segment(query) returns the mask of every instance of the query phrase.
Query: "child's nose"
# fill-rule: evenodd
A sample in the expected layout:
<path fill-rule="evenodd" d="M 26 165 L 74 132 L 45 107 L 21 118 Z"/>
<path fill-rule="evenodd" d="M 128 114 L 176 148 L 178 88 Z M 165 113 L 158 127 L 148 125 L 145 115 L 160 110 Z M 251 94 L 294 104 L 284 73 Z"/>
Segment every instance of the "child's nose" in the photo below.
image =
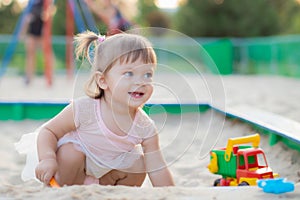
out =
<path fill-rule="evenodd" d="M 140 85 L 144 85 L 145 83 L 145 81 L 143 77 L 136 77 L 135 82 L 135 84 Z"/>

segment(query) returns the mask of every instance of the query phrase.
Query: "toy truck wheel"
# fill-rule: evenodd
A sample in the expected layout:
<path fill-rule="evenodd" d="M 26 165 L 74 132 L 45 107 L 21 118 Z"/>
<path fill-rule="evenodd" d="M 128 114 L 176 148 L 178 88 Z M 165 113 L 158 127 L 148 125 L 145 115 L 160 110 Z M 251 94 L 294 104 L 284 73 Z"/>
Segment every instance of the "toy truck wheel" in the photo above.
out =
<path fill-rule="evenodd" d="M 214 182 L 213 186 L 220 186 L 221 179 L 216 179 Z"/>
<path fill-rule="evenodd" d="M 239 182 L 238 186 L 248 186 L 250 185 L 246 182 L 244 181 L 240 183 Z"/>

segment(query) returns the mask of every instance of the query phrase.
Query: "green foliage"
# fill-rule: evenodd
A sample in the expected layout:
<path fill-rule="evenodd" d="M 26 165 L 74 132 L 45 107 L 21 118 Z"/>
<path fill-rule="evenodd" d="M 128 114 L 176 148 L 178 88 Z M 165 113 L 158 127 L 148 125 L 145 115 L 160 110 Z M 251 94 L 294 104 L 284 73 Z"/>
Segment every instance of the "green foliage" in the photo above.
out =
<path fill-rule="evenodd" d="M 16 24 L 20 13 L 17 8 L 18 5 L 14 3 L 12 3 L 7 6 L 5 6 L 1 5 L 1 0 L 0 3 L 0 24 L 0 34 L 11 34 L 14 30 Z"/>
<path fill-rule="evenodd" d="M 157 11 L 158 11 L 158 7 L 155 5 L 153 0 L 138 0 L 137 7 L 138 5 L 138 13 L 136 17 L 135 16 L 135 20 L 139 25 L 144 26 L 149 26 L 149 22 L 147 22 L 147 16 L 151 13 Z"/>
<path fill-rule="evenodd" d="M 169 15 L 161 10 L 155 5 L 153 0 L 139 0 L 138 3 L 138 9 L 139 11 L 137 15 L 135 20 L 140 26 L 149 27 L 153 27 L 170 28 L 171 24 L 171 20 Z M 165 31 L 156 29 L 153 33 L 155 35 L 160 35 L 164 33 L 164 32 Z"/>
<path fill-rule="evenodd" d="M 300 32 L 300 1 L 298 0 L 275 0 L 277 1 L 273 1 L 273 3 L 276 8 L 279 18 L 280 34 L 299 34 Z"/>
<path fill-rule="evenodd" d="M 157 11 L 153 11 L 146 16 L 146 18 L 148 26 L 152 27 L 156 27 L 169 28 L 170 26 L 170 20 L 168 16 L 164 13 L 162 11 L 156 10 Z"/>
<path fill-rule="evenodd" d="M 226 36 L 233 37 L 265 36 L 269 35 L 288 34 L 300 34 L 300 5 L 298 0 L 186 0 L 186 3 L 180 7 L 175 15 L 172 19 L 172 27 L 177 30 L 187 34 L 187 35 L 197 37 L 201 36 L 222 37 Z M 134 20 L 141 26 L 170 27 L 170 16 L 155 5 L 153 0 L 138 0 L 138 14 Z M 0 18 L 6 20 L 0 20 L 0 34 L 11 34 L 16 26 L 17 21 L 20 16 L 21 12 L 16 0 L 6 6 L 0 3 Z M 67 0 L 54 1 L 57 9 L 53 19 L 53 29 L 52 31 L 54 35 L 64 35 L 66 26 L 66 8 Z M 94 15 L 96 20 L 98 29 L 105 34 L 106 28 L 99 18 Z"/>
<path fill-rule="evenodd" d="M 60 1 L 56 1 L 55 5 L 56 7 L 56 11 L 54 17 L 53 15 L 52 33 L 55 35 L 65 35 L 66 31 L 66 8 L 67 0 L 58 0 Z"/>
<path fill-rule="evenodd" d="M 217 0 L 188 0 L 186 4 L 181 6 L 174 19 L 174 24 L 176 29 L 190 36 L 212 36 L 216 37 L 233 36 L 237 37 L 252 36 L 262 36 L 278 34 L 280 30 L 279 25 L 279 16 L 277 13 L 277 8 L 271 0 Z"/>

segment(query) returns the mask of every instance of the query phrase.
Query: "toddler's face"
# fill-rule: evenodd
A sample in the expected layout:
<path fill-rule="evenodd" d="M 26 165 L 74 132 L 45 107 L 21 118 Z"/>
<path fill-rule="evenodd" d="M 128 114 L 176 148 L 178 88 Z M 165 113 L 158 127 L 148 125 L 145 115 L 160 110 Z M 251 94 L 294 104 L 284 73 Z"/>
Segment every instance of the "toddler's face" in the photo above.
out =
<path fill-rule="evenodd" d="M 122 63 L 118 62 L 106 73 L 105 78 L 108 87 L 105 92 L 105 96 L 111 96 L 112 103 L 116 103 L 126 105 L 130 107 L 136 108 L 142 105 L 151 97 L 153 90 L 153 85 L 152 85 L 155 66 L 154 64 L 145 64 L 139 58 L 136 62 L 132 63 Z"/>

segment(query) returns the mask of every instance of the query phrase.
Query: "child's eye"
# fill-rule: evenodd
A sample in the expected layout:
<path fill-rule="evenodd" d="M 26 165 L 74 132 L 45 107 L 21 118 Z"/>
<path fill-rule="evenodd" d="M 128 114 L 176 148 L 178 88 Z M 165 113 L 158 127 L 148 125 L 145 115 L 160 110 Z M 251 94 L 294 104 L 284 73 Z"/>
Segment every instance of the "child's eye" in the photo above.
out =
<path fill-rule="evenodd" d="M 152 78 L 153 74 L 151 73 L 147 73 L 143 76 L 145 76 L 145 78 Z"/>
<path fill-rule="evenodd" d="M 128 71 L 130 72 L 126 72 L 125 71 L 124 76 L 129 77 L 133 76 L 133 72 L 132 72 Z"/>

